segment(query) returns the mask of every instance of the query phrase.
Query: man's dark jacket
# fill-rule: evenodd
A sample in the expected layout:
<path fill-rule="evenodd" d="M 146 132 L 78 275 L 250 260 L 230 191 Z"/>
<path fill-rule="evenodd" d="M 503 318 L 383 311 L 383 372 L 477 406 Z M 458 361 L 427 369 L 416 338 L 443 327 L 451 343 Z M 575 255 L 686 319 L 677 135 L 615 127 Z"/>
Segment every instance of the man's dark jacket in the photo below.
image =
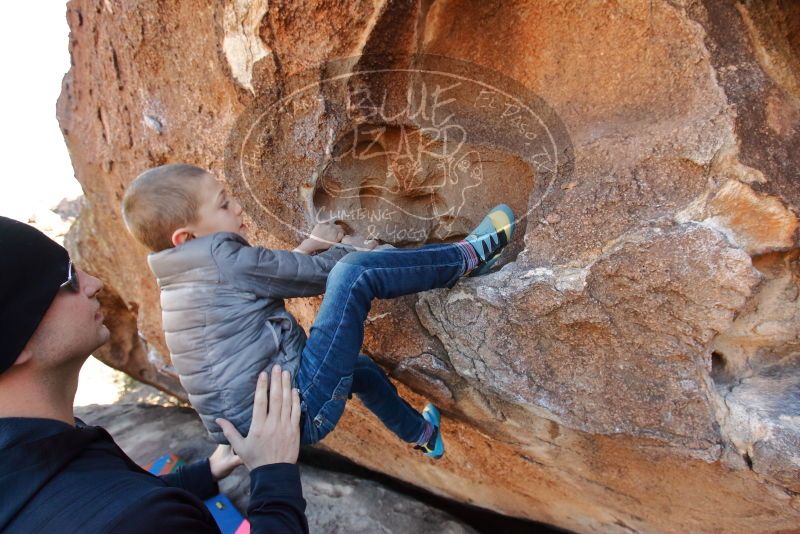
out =
<path fill-rule="evenodd" d="M 219 529 L 202 501 L 218 493 L 217 483 L 213 481 L 207 460 L 183 466 L 177 472 L 160 477 L 153 476 L 136 465 L 116 444 L 104 429 L 86 425 L 76 418 L 76 426 L 50 419 L 22 418 L 0 418 L 0 533 L 54 532 L 77 533 L 109 532 L 114 533 L 145 533 L 171 532 L 218 533 Z M 252 532 L 308 533 L 298 469 L 294 464 L 274 464 L 254 469 L 250 474 L 251 496 L 247 513 Z"/>

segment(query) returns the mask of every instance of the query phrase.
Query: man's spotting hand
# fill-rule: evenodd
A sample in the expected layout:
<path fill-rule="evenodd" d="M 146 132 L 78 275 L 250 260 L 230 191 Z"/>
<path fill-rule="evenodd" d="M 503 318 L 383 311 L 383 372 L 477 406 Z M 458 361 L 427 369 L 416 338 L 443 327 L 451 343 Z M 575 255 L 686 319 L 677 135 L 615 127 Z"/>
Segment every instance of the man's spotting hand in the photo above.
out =
<path fill-rule="evenodd" d="M 217 447 L 213 453 L 208 459 L 212 477 L 216 482 L 226 477 L 238 466 L 242 464 L 241 459 L 233 453 L 230 445 L 221 445 Z"/>
<path fill-rule="evenodd" d="M 300 415 L 300 403 L 298 390 L 291 388 L 291 377 L 289 372 L 281 371 L 280 365 L 275 365 L 272 370 L 271 383 L 268 388 L 266 373 L 262 372 L 259 376 L 256 388 L 252 420 L 247 437 L 242 437 L 236 429 L 229 421 L 222 419 L 216 420 L 235 452 L 241 459 L 247 468 L 251 470 L 263 465 L 278 463 L 296 463 L 299 453 L 300 431 L 299 425 Z"/>

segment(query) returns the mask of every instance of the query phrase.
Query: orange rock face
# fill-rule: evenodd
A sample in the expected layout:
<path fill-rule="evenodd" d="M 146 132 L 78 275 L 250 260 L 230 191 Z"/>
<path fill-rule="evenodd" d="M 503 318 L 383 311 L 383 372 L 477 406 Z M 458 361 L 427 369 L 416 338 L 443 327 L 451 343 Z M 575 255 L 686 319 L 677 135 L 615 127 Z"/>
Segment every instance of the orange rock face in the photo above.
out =
<path fill-rule="evenodd" d="M 181 396 L 162 336 L 157 286 L 145 263 L 146 252 L 123 228 L 119 204 L 124 188 L 141 170 L 167 162 L 187 162 L 211 169 L 242 200 L 255 244 L 291 249 L 319 218 L 334 217 L 349 229 L 402 247 L 460 239 L 495 203 L 506 202 L 520 215 L 516 235 L 494 273 L 461 281 L 453 288 L 373 303 L 363 351 L 382 364 L 417 407 L 429 398 L 443 408 L 448 454 L 439 462 L 426 461 L 395 439 L 355 399 L 324 445 L 365 465 L 463 501 L 582 532 L 788 532 L 800 525 L 800 306 L 799 213 L 800 195 L 800 7 L 795 2 L 558 2 L 318 2 L 120 3 L 73 0 L 68 5 L 73 67 L 65 78 L 57 114 L 87 201 L 68 246 L 81 266 L 106 281 L 105 311 L 113 340 L 98 356 L 133 376 Z M 308 330 L 320 299 L 299 299 L 288 304 Z"/>

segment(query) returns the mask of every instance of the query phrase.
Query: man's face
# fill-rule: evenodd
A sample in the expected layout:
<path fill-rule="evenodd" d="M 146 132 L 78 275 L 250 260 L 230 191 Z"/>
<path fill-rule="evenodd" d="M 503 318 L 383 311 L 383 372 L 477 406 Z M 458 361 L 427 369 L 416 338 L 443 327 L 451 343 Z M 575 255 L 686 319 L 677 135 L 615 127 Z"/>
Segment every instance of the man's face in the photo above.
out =
<path fill-rule="evenodd" d="M 100 280 L 77 268 L 79 287 L 77 292 L 69 287 L 62 287 L 56 295 L 28 344 L 37 356 L 37 365 L 53 366 L 73 360 L 85 360 L 93 351 L 107 342 L 110 336 L 109 330 L 103 323 L 103 318 L 97 296 L 103 285 Z"/>
<path fill-rule="evenodd" d="M 207 175 L 202 187 L 199 192 L 199 205 L 197 221 L 191 226 L 196 237 L 200 237 L 218 232 L 231 232 L 243 234 L 246 228 L 243 222 L 241 205 L 234 199 L 228 196 L 222 184 L 211 175 Z"/>

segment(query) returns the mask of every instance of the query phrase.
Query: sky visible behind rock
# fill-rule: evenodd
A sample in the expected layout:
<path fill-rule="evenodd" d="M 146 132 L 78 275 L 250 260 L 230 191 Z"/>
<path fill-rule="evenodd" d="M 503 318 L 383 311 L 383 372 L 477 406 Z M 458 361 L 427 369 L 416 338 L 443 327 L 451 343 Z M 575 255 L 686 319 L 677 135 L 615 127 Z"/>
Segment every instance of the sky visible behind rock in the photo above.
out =
<path fill-rule="evenodd" d="M 74 178 L 73 169 L 55 115 L 56 100 L 61 89 L 62 78 L 69 68 L 68 38 L 69 30 L 65 18 L 65 3 L 56 1 L 43 3 L 33 2 L 8 3 L 4 8 L 6 23 L 0 35 L 0 53 L 5 81 L 0 88 L 0 140 L 2 144 L 3 170 L 1 178 L 0 214 L 26 222 L 33 217 L 38 221 L 52 225 L 60 218 L 48 212 L 64 198 L 73 198 L 81 194 L 80 184 Z"/>
<path fill-rule="evenodd" d="M 0 139 L 3 149 L 3 171 L 0 180 L 0 215 L 31 223 L 60 242 L 71 223 L 50 210 L 63 199 L 72 199 L 82 194 L 81 186 L 75 178 L 67 150 L 55 116 L 55 107 L 62 80 L 70 65 L 68 46 L 69 29 L 65 18 L 66 6 L 61 2 L 43 3 L 24 2 L 5 5 L 8 24 L 0 34 L 0 55 L 4 66 L 6 82 L 0 88 Z M 91 357 L 82 371 L 76 405 L 114 402 L 120 395 L 118 372 Z M 31 22 L 36 21 L 35 32 Z"/>

